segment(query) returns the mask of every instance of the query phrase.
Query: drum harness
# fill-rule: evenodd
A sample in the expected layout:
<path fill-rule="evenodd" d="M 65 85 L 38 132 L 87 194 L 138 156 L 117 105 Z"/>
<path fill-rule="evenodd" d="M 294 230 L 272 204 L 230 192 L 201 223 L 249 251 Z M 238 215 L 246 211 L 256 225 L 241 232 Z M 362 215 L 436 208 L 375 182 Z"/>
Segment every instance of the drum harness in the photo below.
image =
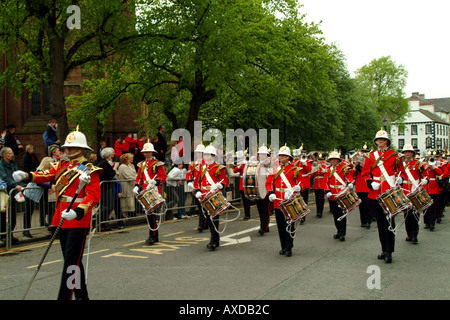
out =
<path fill-rule="evenodd" d="M 398 178 L 393 181 L 391 177 L 384 166 L 383 161 L 380 157 L 378 150 L 377 152 L 374 152 L 376 163 L 377 161 L 376 166 L 378 166 L 383 175 L 385 179 L 389 184 L 390 188 L 394 188 L 398 183 L 398 181 L 397 181 L 401 174 L 401 172 L 400 171 L 397 177 Z M 393 219 L 394 217 L 386 212 L 386 218 L 389 224 L 388 230 L 395 234 L 396 236 L 397 230 L 403 223 L 404 223 L 405 219 L 403 219 L 402 223 L 394 228 L 392 227 L 393 223 Z"/>
<path fill-rule="evenodd" d="M 333 175 L 338 182 L 346 188 L 348 188 L 347 185 L 342 179 L 336 171 L 337 170 L 334 170 Z M 341 221 L 343 219 L 348 215 L 349 211 L 348 211 L 344 208 L 340 208 L 343 210 L 345 210 L 345 213 L 341 216 L 337 218 L 337 221 Z"/>
<path fill-rule="evenodd" d="M 237 216 L 233 219 L 227 220 L 229 219 L 225 219 L 221 220 L 225 223 L 223 230 L 221 231 L 217 230 L 217 229 L 214 223 L 213 223 L 212 224 L 214 228 L 217 233 L 222 234 L 226 229 L 226 223 L 234 221 L 238 219 L 240 215 L 240 209 L 234 206 L 230 203 L 230 206 L 238 211 L 238 212 Z M 217 185 L 216 184 L 213 180 L 209 173 L 207 169 L 205 169 L 205 175 L 208 182 L 213 188 L 209 191 L 211 192 L 215 192 L 216 190 L 213 186 Z M 202 205 L 201 207 L 202 209 L 202 213 L 206 219 L 210 218 L 212 223 L 213 222 L 213 218 L 212 216 L 205 212 L 205 210 Z M 228 210 L 226 210 L 226 216 L 228 216 Z M 218 182 L 218 183 L 222 183 L 223 179 Z"/>
<path fill-rule="evenodd" d="M 412 188 L 411 192 L 415 191 L 416 190 L 423 184 L 423 181 L 419 183 L 414 178 L 408 167 L 408 164 L 405 162 L 403 162 L 403 166 L 406 173 L 408 177 L 409 181 L 411 181 L 413 185 L 414 189 L 414 190 Z M 413 207 L 413 209 L 409 211 L 411 211 L 418 223 L 419 226 L 420 224 L 420 216 L 421 212 L 417 212 Z M 405 216 L 405 220 L 407 216 L 407 214 L 410 212 L 408 211 Z"/>
<path fill-rule="evenodd" d="M 168 208 L 166 203 L 165 200 L 161 208 L 164 208 L 162 212 L 160 213 L 156 213 L 152 212 L 145 215 L 146 216 L 146 220 L 149 228 L 149 230 L 153 231 L 153 232 L 158 230 L 161 224 L 162 220 L 161 218 L 156 220 L 158 220 L 158 223 L 155 229 L 153 229 L 150 225 L 150 221 L 149 223 L 148 216 L 151 214 L 153 214 L 160 217 L 166 213 Z M 147 189 L 150 185 L 150 181 L 155 181 L 156 175 L 155 175 L 153 179 L 149 177 L 146 166 L 147 164 L 147 162 L 145 162 L 143 170 L 146 182 L 147 182 L 148 186 Z M 153 187 L 156 188 L 156 185 Z"/>
<path fill-rule="evenodd" d="M 290 199 L 295 192 L 294 193 L 293 188 L 292 186 L 283 172 L 281 167 L 278 167 L 278 172 L 280 172 L 279 176 L 282 179 L 290 193 L 288 197 L 288 199 L 283 199 L 275 198 L 278 200 L 284 201 Z M 298 224 L 300 220 L 294 221 L 292 224 L 286 217 L 286 224 L 287 222 L 286 231 L 290 236 L 293 240 L 295 237 L 295 231 Z M 301 182 L 296 185 L 300 186 Z"/>

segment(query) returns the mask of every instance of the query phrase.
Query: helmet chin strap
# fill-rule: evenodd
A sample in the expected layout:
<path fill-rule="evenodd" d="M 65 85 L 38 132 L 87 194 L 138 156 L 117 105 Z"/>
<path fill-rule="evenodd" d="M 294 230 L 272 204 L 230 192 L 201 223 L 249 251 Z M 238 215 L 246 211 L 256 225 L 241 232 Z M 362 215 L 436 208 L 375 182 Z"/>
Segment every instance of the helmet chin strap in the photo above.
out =
<path fill-rule="evenodd" d="M 70 159 L 75 159 L 82 155 L 83 153 L 83 149 L 81 148 L 80 147 L 77 151 L 69 155 L 68 153 L 67 156 Z"/>

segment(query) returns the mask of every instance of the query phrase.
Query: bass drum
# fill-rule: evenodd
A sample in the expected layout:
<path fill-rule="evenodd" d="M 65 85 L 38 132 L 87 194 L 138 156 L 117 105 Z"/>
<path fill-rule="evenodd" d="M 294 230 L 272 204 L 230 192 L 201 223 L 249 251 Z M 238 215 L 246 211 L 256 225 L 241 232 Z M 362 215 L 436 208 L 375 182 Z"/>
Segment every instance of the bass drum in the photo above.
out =
<path fill-rule="evenodd" d="M 267 196 L 267 191 L 265 185 L 267 179 L 268 173 L 268 169 L 259 163 L 257 162 L 251 162 L 246 165 L 243 176 L 243 186 L 244 196 L 251 201 L 263 199 Z"/>

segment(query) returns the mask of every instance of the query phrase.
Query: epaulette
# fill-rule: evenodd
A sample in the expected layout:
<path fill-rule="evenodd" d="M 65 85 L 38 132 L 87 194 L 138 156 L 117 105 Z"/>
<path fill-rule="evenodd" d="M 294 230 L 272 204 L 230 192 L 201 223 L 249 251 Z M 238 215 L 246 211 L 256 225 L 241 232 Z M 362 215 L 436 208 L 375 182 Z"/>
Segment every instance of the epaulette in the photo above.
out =
<path fill-rule="evenodd" d="M 103 169 L 94 165 L 95 164 L 90 163 L 86 163 L 85 166 L 89 168 L 89 173 L 92 173 L 96 171 L 103 171 Z"/>

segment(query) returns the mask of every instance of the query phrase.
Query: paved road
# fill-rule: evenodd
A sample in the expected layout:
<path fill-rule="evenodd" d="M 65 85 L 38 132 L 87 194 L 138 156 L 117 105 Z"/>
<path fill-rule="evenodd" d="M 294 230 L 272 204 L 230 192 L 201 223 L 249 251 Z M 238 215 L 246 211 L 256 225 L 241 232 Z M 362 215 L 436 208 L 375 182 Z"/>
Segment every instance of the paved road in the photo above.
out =
<path fill-rule="evenodd" d="M 197 233 L 197 218 L 169 221 L 162 224 L 160 230 L 160 244 L 148 247 L 144 243 L 148 233 L 146 224 L 128 226 L 124 229 L 95 235 L 91 242 L 88 272 L 88 286 L 91 299 L 98 300 L 306 300 L 314 299 L 327 300 L 345 299 L 354 300 L 422 300 L 449 299 L 450 225 L 445 217 L 434 232 L 421 229 L 419 235 L 419 244 L 415 245 L 405 241 L 404 225 L 399 228 L 396 239 L 396 248 L 392 264 L 386 264 L 375 257 L 381 252 L 375 222 L 369 230 L 361 228 L 357 210 L 349 214 L 346 242 L 335 241 L 332 236 L 335 232 L 332 216 L 326 207 L 323 219 L 315 218 L 315 207 L 312 200 L 312 213 L 308 216 L 304 225 L 299 226 L 294 242 L 293 257 L 280 256 L 277 230 L 272 216 L 271 231 L 262 237 L 257 234 L 258 224 L 256 208 L 252 206 L 252 219 L 244 221 L 241 216 L 239 220 L 221 225 L 221 229 L 226 226 L 221 238 L 221 246 L 214 252 L 207 251 L 206 246 L 209 239 L 209 232 Z M 46 240 L 16 247 L 10 252 L 0 252 L 0 300 L 21 299 L 48 243 Z M 27 299 L 54 300 L 57 295 L 62 265 L 59 244 L 56 240 L 28 294 Z M 397 215 L 397 225 L 401 221 Z"/>

